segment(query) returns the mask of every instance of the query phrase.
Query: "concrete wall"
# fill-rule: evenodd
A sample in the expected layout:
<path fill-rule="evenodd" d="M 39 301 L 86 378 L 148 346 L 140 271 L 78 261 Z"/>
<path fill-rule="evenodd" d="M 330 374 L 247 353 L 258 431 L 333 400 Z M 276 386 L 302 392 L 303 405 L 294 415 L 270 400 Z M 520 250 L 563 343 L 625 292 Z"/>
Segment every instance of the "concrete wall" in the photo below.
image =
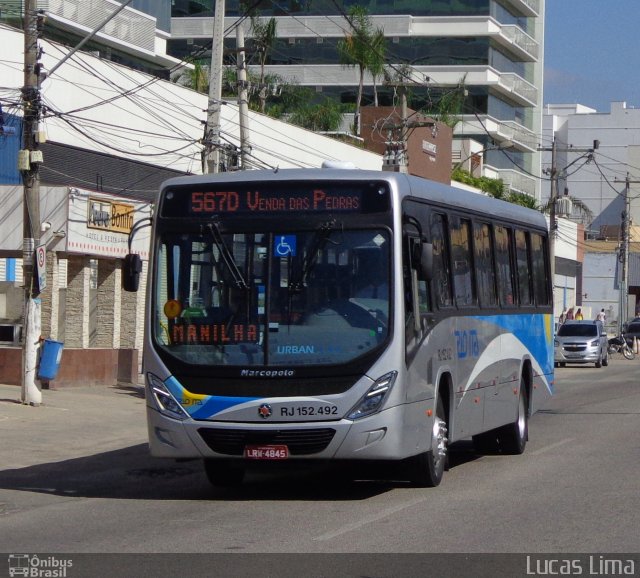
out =
<path fill-rule="evenodd" d="M 120 350 L 95 348 L 91 349 L 77 349 L 63 347 L 59 370 L 55 379 L 44 383 L 44 387 L 55 388 L 60 387 L 113 385 L 117 383 L 138 383 L 138 374 L 139 356 L 137 350 L 125 349 Z M 0 381 L 5 384 L 20 386 L 22 382 L 22 349 L 14 347 L 0 347 Z"/>

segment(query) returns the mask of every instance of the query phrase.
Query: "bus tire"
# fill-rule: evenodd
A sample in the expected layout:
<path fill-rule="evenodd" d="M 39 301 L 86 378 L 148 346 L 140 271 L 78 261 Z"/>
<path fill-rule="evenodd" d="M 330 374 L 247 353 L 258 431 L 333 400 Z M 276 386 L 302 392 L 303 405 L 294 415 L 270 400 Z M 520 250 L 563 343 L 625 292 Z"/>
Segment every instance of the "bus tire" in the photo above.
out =
<path fill-rule="evenodd" d="M 497 440 L 501 450 L 504 454 L 518 455 L 524 452 L 528 438 L 528 403 L 524 379 L 521 377 L 518 405 L 518 412 L 516 420 L 512 423 L 502 427 L 497 430 Z"/>
<path fill-rule="evenodd" d="M 436 407 L 436 415 L 433 424 L 430 445 L 430 450 L 417 455 L 410 459 L 410 479 L 413 485 L 420 487 L 436 487 L 441 483 L 446 467 L 447 469 L 448 451 L 447 425 L 443 402 L 439 395 Z"/>
<path fill-rule="evenodd" d="M 243 467 L 236 465 L 226 464 L 224 460 L 218 460 L 204 459 L 204 468 L 208 480 L 213 486 L 224 487 L 234 487 L 242 484 L 244 477 L 245 471 Z"/>

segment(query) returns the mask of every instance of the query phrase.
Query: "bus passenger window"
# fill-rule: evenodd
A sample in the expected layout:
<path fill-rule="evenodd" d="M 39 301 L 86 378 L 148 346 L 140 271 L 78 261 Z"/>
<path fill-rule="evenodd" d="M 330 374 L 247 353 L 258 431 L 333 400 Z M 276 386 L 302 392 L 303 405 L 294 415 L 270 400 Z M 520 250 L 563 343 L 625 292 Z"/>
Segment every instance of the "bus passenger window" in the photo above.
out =
<path fill-rule="evenodd" d="M 497 303 L 494 262 L 494 253 L 490 226 L 485 223 L 474 223 L 474 252 L 476 272 L 480 302 L 482 307 L 494 307 Z"/>
<path fill-rule="evenodd" d="M 529 267 L 528 249 L 527 242 L 527 236 L 525 232 L 517 229 L 515 233 L 516 249 L 516 259 L 518 282 L 518 289 L 519 301 L 521 305 L 529 305 L 532 303 L 530 286 L 531 278 Z"/>
<path fill-rule="evenodd" d="M 475 291 L 475 285 L 473 276 L 470 235 L 470 222 L 465 219 L 460 219 L 454 216 L 451 220 L 451 249 L 453 261 L 453 277 L 456 302 L 458 306 L 469 306 L 474 304 L 476 300 Z"/>
<path fill-rule="evenodd" d="M 511 306 L 515 305 L 512 273 L 511 246 L 511 230 L 502 226 L 496 226 L 494 230 L 495 237 L 496 262 L 498 273 L 498 285 L 500 301 L 501 305 Z"/>
<path fill-rule="evenodd" d="M 547 261 L 546 256 L 547 254 L 545 240 L 540 234 L 531 234 L 531 249 L 533 286 L 535 301 L 537 305 L 549 305 L 549 295 L 547 279 Z"/>
<path fill-rule="evenodd" d="M 435 301 L 440 308 L 444 307 L 448 307 L 452 305 L 452 293 L 450 279 L 449 255 L 448 255 L 445 232 L 447 228 L 444 215 L 436 213 L 431 214 L 431 239 L 433 247 L 433 284 Z"/>

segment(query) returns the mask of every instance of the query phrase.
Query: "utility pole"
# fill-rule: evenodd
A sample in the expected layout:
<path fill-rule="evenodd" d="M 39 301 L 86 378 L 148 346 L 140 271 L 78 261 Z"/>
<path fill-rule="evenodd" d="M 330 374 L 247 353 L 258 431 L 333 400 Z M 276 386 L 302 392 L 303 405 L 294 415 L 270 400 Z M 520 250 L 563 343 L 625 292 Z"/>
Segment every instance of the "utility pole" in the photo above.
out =
<path fill-rule="evenodd" d="M 538 147 L 537 151 L 551 152 L 551 167 L 545 171 L 549 174 L 551 187 L 549 208 L 550 222 L 549 248 L 550 256 L 550 275 L 552 283 L 552 290 L 555 294 L 555 269 L 556 239 L 558 226 L 557 219 L 558 183 L 561 172 L 565 172 L 567 168 L 574 164 L 578 159 L 574 160 L 561 171 L 557 167 L 557 154 L 559 150 L 563 152 L 574 152 L 592 155 L 594 151 L 599 148 L 599 141 L 594 139 L 592 148 L 568 146 L 558 150 L 556 135 L 554 134 L 551 147 Z"/>
<path fill-rule="evenodd" d="M 631 206 L 630 187 L 631 183 L 640 183 L 640 181 L 632 181 L 628 172 L 625 180 L 624 209 L 621 215 L 621 251 L 622 273 L 619 287 L 620 288 L 618 331 L 622 334 L 624 323 L 628 316 L 628 304 L 629 286 L 628 281 L 630 244 Z M 616 179 L 614 182 L 622 182 Z"/>
<path fill-rule="evenodd" d="M 400 82 L 388 82 L 387 85 L 399 90 L 401 102 L 401 115 L 400 124 L 386 123 L 381 128 L 387 130 L 388 138 L 385 152 L 383 156 L 383 165 L 382 170 L 393 172 L 408 173 L 408 144 L 409 130 L 413 128 L 424 127 L 436 127 L 435 122 L 429 121 L 409 121 L 408 117 L 407 94 L 407 87 L 416 83 Z M 393 138 L 394 133 L 399 133 L 399 139 Z"/>
<path fill-rule="evenodd" d="M 216 0 L 215 5 L 210 73 L 208 108 L 204 139 L 204 153 L 203 173 L 215 173 L 220 172 L 220 131 L 222 80 L 224 37 L 225 0 Z"/>
<path fill-rule="evenodd" d="M 42 161 L 42 154 L 38 147 L 37 135 L 40 118 L 40 78 L 41 66 L 39 62 L 40 51 L 37 44 L 44 21 L 44 14 L 36 10 L 36 0 L 25 0 L 24 7 L 24 85 L 22 89 L 23 119 L 23 137 L 18 162 L 23 182 L 24 195 L 23 202 L 23 268 L 24 290 L 24 309 L 21 400 L 25 404 L 36 406 L 42 403 L 42 393 L 36 382 L 36 367 L 41 328 L 41 305 L 38 296 L 41 288 L 34 273 L 35 257 L 35 250 L 40 240 L 40 193 L 39 166 Z"/>
<path fill-rule="evenodd" d="M 237 51 L 238 49 L 237 62 L 238 90 L 239 118 L 240 140 L 240 166 L 241 170 L 246 170 L 251 149 L 249 132 L 248 97 L 248 88 L 246 62 L 245 58 L 244 35 L 244 31 L 242 25 L 238 25 L 236 29 Z"/>
<path fill-rule="evenodd" d="M 550 195 L 550 228 L 549 245 L 551 258 L 550 259 L 550 275 L 552 282 L 552 291 L 555 286 L 555 256 L 556 252 L 555 245 L 555 240 L 558 227 L 556 213 L 556 209 L 558 186 L 558 173 L 556 156 L 557 154 L 557 141 L 554 134 L 551 150 L 551 155 L 550 184 L 551 188 Z"/>

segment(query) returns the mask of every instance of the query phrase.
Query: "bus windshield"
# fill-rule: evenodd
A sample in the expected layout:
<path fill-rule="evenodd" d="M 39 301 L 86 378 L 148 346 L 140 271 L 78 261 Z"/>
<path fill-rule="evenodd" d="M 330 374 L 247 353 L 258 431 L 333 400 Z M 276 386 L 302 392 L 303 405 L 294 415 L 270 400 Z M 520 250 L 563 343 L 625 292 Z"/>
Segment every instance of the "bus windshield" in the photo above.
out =
<path fill-rule="evenodd" d="M 198 232 L 161 232 L 155 260 L 156 278 L 153 303 L 153 344 L 178 360 L 191 364 L 254 367 L 312 364 L 329 365 L 349 362 L 381 346 L 389 336 L 391 271 L 389 231 L 385 228 L 348 230 L 332 221 L 328 221 L 312 230 L 285 230 L 266 233 L 221 231 L 214 222 L 204 224 Z"/>

